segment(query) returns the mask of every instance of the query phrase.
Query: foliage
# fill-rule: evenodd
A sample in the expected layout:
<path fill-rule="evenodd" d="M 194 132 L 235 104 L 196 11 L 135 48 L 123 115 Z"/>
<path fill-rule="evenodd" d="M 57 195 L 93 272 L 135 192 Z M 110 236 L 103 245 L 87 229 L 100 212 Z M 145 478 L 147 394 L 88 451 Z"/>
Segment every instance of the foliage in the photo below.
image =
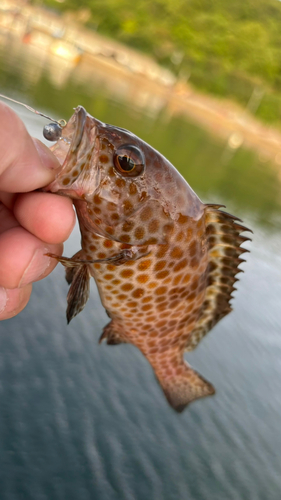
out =
<path fill-rule="evenodd" d="M 195 66 L 207 68 L 209 64 L 219 64 L 227 74 L 238 70 L 261 78 L 273 84 L 280 78 L 281 49 L 280 42 L 281 18 L 281 4 L 276 0 L 236 0 L 230 3 L 223 0 L 139 0 L 135 2 L 128 0 L 84 0 L 82 5 L 80 0 L 69 0 L 61 4 L 53 0 L 46 0 L 45 3 L 53 7 L 70 10 L 81 9 L 81 6 L 89 8 L 92 14 L 89 23 L 102 32 L 155 55 L 159 61 L 169 62 L 177 71 L 184 70 L 192 72 Z M 176 56 L 182 53 L 182 58 Z"/>

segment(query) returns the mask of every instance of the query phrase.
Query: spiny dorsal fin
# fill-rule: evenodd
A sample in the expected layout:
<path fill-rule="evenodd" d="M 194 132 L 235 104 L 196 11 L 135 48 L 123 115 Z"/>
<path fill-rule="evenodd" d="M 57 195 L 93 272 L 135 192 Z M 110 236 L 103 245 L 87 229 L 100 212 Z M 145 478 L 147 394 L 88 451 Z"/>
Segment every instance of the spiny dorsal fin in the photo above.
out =
<path fill-rule="evenodd" d="M 205 207 L 205 220 L 208 245 L 209 260 L 206 293 L 200 316 L 195 327 L 191 333 L 186 346 L 186 350 L 191 350 L 195 348 L 200 341 L 217 322 L 232 310 L 229 303 L 232 297 L 232 294 L 235 289 L 234 285 L 238 278 L 236 278 L 236 274 L 243 271 L 238 267 L 240 263 L 245 261 L 239 256 L 243 253 L 249 251 L 239 245 L 251 239 L 240 234 L 245 231 L 253 232 L 240 224 L 241 220 L 221 210 L 222 205 L 215 205 L 207 204 Z"/>

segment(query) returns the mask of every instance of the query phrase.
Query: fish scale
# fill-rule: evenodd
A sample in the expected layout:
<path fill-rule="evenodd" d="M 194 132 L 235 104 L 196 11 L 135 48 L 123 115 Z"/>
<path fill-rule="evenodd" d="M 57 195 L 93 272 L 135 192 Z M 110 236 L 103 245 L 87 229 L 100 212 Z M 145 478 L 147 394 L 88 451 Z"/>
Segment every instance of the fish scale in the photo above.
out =
<path fill-rule="evenodd" d="M 174 409 L 181 412 L 189 402 L 215 393 L 213 386 L 187 364 L 184 358 L 184 351 L 193 349 L 208 331 L 231 310 L 229 303 L 244 249 L 240 245 L 249 238 L 239 235 L 247 229 L 239 224 L 239 219 L 221 210 L 222 205 L 204 205 L 183 178 L 167 159 L 129 131 L 98 121 L 79 106 L 63 130 L 62 136 L 51 149 L 62 164 L 60 172 L 46 190 L 72 198 L 80 225 L 82 249 L 72 258 L 54 256 L 66 267 L 66 278 L 69 284 L 67 316 L 69 321 L 84 308 L 89 296 L 89 281 L 91 276 L 96 280 L 102 303 L 112 321 L 104 328 L 100 339 L 110 344 L 131 343 L 140 349 L 151 365 L 168 401 Z"/>

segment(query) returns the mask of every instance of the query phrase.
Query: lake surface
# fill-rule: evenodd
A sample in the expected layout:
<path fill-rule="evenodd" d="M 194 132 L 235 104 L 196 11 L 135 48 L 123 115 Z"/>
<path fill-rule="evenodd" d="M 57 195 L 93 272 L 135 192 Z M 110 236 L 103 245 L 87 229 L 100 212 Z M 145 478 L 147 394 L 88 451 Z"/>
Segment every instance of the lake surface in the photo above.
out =
<path fill-rule="evenodd" d="M 217 325 L 193 353 L 186 356 L 191 365 L 214 384 L 217 391 L 215 396 L 192 404 L 179 416 L 168 406 L 147 362 L 137 349 L 129 345 L 112 346 L 98 345 L 99 336 L 108 319 L 101 304 L 93 281 L 90 299 L 84 311 L 67 326 L 65 316 L 67 287 L 62 266 L 58 266 L 51 276 L 35 285 L 30 303 L 21 314 L 0 324 L 0 500 L 262 500 L 280 500 L 281 482 L 281 235 L 280 172 L 253 152 L 241 149 L 234 152 L 199 128 L 179 117 L 170 117 L 163 106 L 153 113 L 123 100 L 91 76 L 91 84 L 79 77 L 79 67 L 68 73 L 64 83 L 53 82 L 47 62 L 42 65 L 31 49 L 23 48 L 11 39 L 8 60 L 2 43 L 0 90 L 59 118 L 69 118 L 75 105 L 82 104 L 98 119 L 130 129 L 162 152 L 173 162 L 204 201 L 226 203 L 228 211 L 236 214 L 254 231 L 253 242 L 246 246 L 250 249 L 233 303 L 234 311 Z M 42 139 L 44 120 L 15 105 L 31 134 Z M 65 255 L 72 255 L 79 247 L 79 231 L 76 227 L 65 247 Z"/>

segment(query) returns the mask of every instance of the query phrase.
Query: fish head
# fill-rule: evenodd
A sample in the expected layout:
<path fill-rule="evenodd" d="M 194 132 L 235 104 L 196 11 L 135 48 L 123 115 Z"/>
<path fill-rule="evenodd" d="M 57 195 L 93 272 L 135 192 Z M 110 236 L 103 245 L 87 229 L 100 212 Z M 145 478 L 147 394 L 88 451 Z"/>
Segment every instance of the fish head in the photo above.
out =
<path fill-rule="evenodd" d="M 181 218 L 200 219 L 204 206 L 184 179 L 166 158 L 134 134 L 124 129 L 104 123 L 89 115 L 82 106 L 78 106 L 67 124 L 63 129 L 62 136 L 51 149 L 62 165 L 57 177 L 45 190 L 72 198 L 77 209 L 80 222 L 87 228 L 105 237 L 131 245 L 166 243 L 173 231 L 174 224 Z"/>

